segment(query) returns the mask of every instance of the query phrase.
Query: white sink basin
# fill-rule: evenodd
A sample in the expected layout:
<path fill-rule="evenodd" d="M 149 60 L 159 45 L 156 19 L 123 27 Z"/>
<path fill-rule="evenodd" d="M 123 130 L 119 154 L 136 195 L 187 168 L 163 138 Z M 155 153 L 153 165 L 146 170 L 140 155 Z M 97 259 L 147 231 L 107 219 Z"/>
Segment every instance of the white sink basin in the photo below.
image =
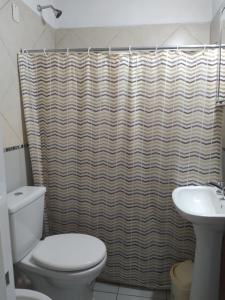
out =
<path fill-rule="evenodd" d="M 194 267 L 190 300 L 219 300 L 220 263 L 221 259 L 222 240 L 225 229 L 225 202 L 219 189 L 215 187 L 203 186 L 187 186 L 177 188 L 173 191 L 172 196 L 175 205 L 181 216 L 193 223 L 196 239 L 196 246 Z"/>
<path fill-rule="evenodd" d="M 217 225 L 225 229 L 225 201 L 222 196 L 217 193 L 218 188 L 214 187 L 202 186 L 188 186 L 186 187 L 180 187 L 174 190 L 172 195 L 174 203 L 179 212 L 184 218 L 188 220 L 194 224 Z"/>

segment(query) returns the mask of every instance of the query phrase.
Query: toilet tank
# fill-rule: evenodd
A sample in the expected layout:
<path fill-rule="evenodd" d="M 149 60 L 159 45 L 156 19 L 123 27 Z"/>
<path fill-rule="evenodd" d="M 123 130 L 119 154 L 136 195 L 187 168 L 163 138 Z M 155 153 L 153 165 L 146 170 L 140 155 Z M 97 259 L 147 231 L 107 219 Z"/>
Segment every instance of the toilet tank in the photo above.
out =
<path fill-rule="evenodd" d="M 12 246 L 13 262 L 16 263 L 22 259 L 37 245 L 40 240 L 42 236 L 43 223 L 44 203 L 44 199 L 46 188 L 44 187 L 38 187 L 24 186 L 8 194 L 7 194 L 6 198 L 8 206 L 10 227 L 11 242 Z"/>

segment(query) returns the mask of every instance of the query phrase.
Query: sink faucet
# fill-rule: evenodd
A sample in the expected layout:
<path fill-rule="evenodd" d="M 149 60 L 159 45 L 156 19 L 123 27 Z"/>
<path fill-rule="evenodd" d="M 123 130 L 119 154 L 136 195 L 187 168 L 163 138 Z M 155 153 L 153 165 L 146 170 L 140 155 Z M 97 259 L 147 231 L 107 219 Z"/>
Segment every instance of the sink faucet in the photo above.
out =
<path fill-rule="evenodd" d="M 214 183 L 215 182 L 210 182 L 206 184 L 209 186 L 213 186 L 218 188 L 217 193 L 218 194 L 223 196 L 224 198 L 225 196 L 225 189 L 224 182 L 220 182 Z"/>

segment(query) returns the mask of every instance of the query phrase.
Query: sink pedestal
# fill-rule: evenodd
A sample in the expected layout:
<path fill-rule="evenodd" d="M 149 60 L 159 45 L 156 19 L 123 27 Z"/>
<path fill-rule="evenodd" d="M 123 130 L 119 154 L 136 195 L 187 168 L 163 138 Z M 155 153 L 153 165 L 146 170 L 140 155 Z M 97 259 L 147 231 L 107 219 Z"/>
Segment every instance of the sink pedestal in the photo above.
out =
<path fill-rule="evenodd" d="M 190 300 L 219 300 L 220 267 L 221 257 L 222 242 L 224 230 L 223 228 L 215 225 L 198 224 L 200 225 L 194 225 L 194 227 L 196 238 L 196 246 L 194 267 L 193 272 L 193 276 Z"/>
<path fill-rule="evenodd" d="M 190 300 L 219 300 L 220 272 L 221 255 L 223 235 L 225 231 L 225 207 L 221 191 L 217 187 L 201 186 L 186 186 L 184 187 L 179 187 L 174 190 L 172 195 L 174 203 L 179 213 L 193 224 L 196 237 L 196 249 Z"/>

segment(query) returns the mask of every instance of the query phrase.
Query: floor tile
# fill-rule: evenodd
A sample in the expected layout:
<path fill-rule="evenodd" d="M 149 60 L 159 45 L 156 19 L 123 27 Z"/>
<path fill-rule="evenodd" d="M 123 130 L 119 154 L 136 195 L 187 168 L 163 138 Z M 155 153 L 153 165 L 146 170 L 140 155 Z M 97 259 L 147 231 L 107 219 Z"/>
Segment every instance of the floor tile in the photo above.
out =
<path fill-rule="evenodd" d="M 172 292 L 168 291 L 167 291 L 166 295 L 167 293 L 166 299 L 169 300 L 171 299 L 171 293 Z"/>
<path fill-rule="evenodd" d="M 166 291 L 151 291 L 150 294 L 150 299 L 153 300 L 167 300 L 167 295 Z"/>
<path fill-rule="evenodd" d="M 117 300 L 117 294 L 112 293 L 108 293 L 102 292 L 94 291 L 94 300 Z"/>
<path fill-rule="evenodd" d="M 118 293 L 119 287 L 120 286 L 112 284 L 104 283 L 96 282 L 94 288 L 95 291 L 97 291 L 111 293 Z"/>
<path fill-rule="evenodd" d="M 119 290 L 119 294 L 124 295 L 135 296 L 140 297 L 144 297 L 149 298 L 151 296 L 152 292 L 148 290 L 142 289 L 130 288 L 124 287 L 120 287 Z"/>
<path fill-rule="evenodd" d="M 119 294 L 118 293 L 117 300 L 145 300 L 150 299 L 152 298 L 141 297 L 129 295 L 125 295 Z"/>

